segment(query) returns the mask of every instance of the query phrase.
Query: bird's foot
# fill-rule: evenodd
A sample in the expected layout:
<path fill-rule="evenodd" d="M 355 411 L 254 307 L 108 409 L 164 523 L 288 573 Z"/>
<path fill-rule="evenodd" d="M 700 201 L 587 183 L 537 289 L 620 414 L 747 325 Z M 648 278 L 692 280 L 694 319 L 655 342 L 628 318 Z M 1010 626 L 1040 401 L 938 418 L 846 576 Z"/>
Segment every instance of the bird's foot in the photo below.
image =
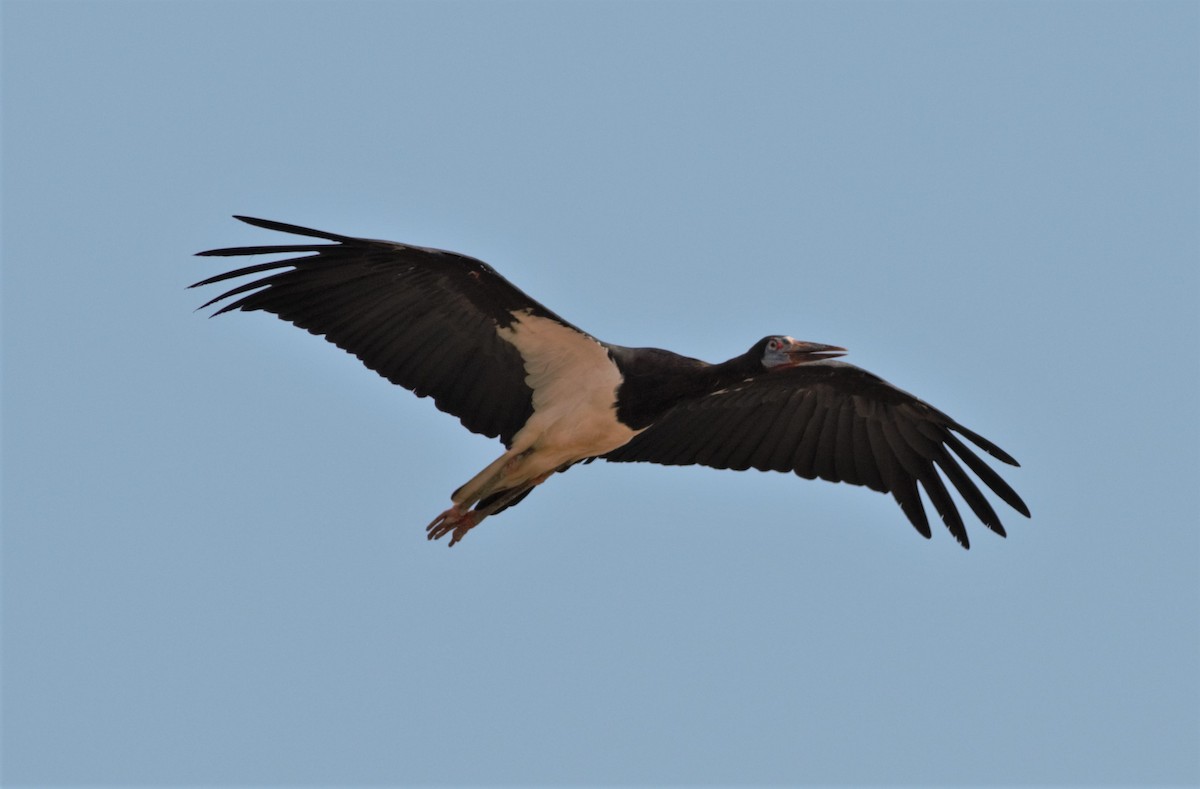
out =
<path fill-rule="evenodd" d="M 438 516 L 427 527 L 427 540 L 437 540 L 448 534 L 452 534 L 449 546 L 453 546 L 464 537 L 466 533 L 476 525 L 479 519 L 474 511 L 461 509 L 459 505 L 455 505 Z"/>

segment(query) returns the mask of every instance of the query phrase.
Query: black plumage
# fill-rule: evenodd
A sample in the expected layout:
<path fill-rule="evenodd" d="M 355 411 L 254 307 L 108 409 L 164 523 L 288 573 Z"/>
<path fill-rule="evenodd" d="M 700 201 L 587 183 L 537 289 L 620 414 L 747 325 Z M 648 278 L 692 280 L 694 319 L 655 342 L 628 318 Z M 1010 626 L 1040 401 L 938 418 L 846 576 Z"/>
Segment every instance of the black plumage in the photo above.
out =
<path fill-rule="evenodd" d="M 891 494 L 923 535 L 931 535 L 915 486 L 919 482 L 954 537 L 965 546 L 969 544 L 962 518 L 939 477 L 938 469 L 956 488 L 981 522 L 997 534 L 1006 534 L 999 518 L 982 492 L 956 461 L 956 456 L 1007 504 L 1028 517 L 1028 509 L 1015 491 L 956 436 L 955 432 L 1004 463 L 1018 465 L 1010 455 L 933 407 L 860 368 L 833 360 L 822 360 L 755 377 L 715 392 L 678 403 L 625 445 L 604 455 L 605 460 L 620 462 L 650 462 L 665 465 L 704 465 L 720 469 L 792 472 L 806 478 L 860 485 Z"/>
<path fill-rule="evenodd" d="M 215 312 L 264 310 L 326 339 L 359 358 L 370 369 L 420 396 L 431 396 L 440 410 L 456 415 L 470 431 L 501 439 L 507 447 L 532 413 L 531 391 L 525 384 L 522 358 L 513 346 L 496 335 L 495 327 L 511 325 L 514 312 L 524 311 L 558 321 L 562 320 L 501 277 L 486 263 L 464 255 L 391 242 L 352 238 L 268 220 L 237 216 L 240 220 L 259 227 L 329 240 L 337 243 L 224 248 L 200 252 L 201 257 L 309 253 L 306 257 L 278 260 L 237 269 L 194 283 L 193 288 L 268 271 L 270 275 L 233 288 L 203 304 L 203 308 L 240 295 Z"/>
<path fill-rule="evenodd" d="M 197 287 L 252 275 L 265 275 L 228 290 L 203 305 L 227 301 L 215 314 L 236 310 L 270 312 L 345 349 L 388 380 L 434 400 L 437 407 L 458 417 L 469 430 L 501 439 L 508 451 L 453 494 L 453 506 L 428 526 L 431 538 L 452 534 L 452 545 L 483 518 L 516 504 L 548 476 L 581 461 L 639 462 L 792 472 L 806 478 L 850 483 L 892 495 L 916 529 L 927 538 L 931 532 L 918 487 L 962 546 L 969 546 L 965 524 L 944 482 L 950 482 L 983 525 L 1002 536 L 1006 533 L 993 506 L 963 466 L 1003 501 L 1026 517 L 1030 511 L 1014 490 L 961 439 L 1005 463 L 1018 465 L 1010 455 L 933 407 L 864 370 L 832 359 L 844 349 L 775 336 L 763 338 L 742 355 L 717 365 L 654 348 L 627 348 L 604 343 L 576 328 L 513 286 L 484 262 L 455 253 L 385 241 L 354 238 L 266 220 L 237 217 L 253 225 L 333 242 L 215 249 L 198 254 L 209 256 L 302 255 L 237 269 L 196 283 Z"/>

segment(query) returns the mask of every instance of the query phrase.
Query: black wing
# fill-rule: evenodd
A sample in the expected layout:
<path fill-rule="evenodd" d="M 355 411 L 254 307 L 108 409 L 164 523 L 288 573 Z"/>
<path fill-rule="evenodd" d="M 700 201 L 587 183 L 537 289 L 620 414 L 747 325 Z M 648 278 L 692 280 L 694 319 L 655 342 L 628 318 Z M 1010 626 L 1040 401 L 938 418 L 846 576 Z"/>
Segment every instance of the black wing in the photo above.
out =
<path fill-rule="evenodd" d="M 485 262 L 455 253 L 389 242 L 348 237 L 272 221 L 239 216 L 239 220 L 260 227 L 337 242 L 215 249 L 198 253 L 203 256 L 234 256 L 287 253 L 309 254 L 246 267 L 202 280 L 191 287 L 271 272 L 210 299 L 204 307 L 235 296 L 239 298 L 221 307 L 214 315 L 234 310 L 264 310 L 326 339 L 359 358 L 368 368 L 421 396 L 431 396 L 439 409 L 457 416 L 468 429 L 492 437 L 499 436 L 507 446 L 532 413 L 531 393 L 520 353 L 496 331 L 512 324 L 518 312 L 565 322 L 504 279 Z"/>
<path fill-rule="evenodd" d="M 802 477 L 864 486 L 891 493 L 917 530 L 928 539 L 932 533 L 918 491 L 918 482 L 952 534 L 964 548 L 970 547 L 963 521 L 938 471 L 955 487 L 980 520 L 993 532 L 1006 535 L 999 518 L 980 489 L 959 464 L 959 459 L 1000 498 L 1027 518 L 1030 510 L 1012 488 L 959 438 L 959 434 L 997 459 L 1014 466 L 1019 464 L 1003 450 L 929 405 L 859 367 L 831 361 L 803 365 L 764 375 L 675 407 L 630 442 L 603 457 L 619 462 L 645 461 L 668 465 L 698 464 L 722 469 L 791 471 Z"/>

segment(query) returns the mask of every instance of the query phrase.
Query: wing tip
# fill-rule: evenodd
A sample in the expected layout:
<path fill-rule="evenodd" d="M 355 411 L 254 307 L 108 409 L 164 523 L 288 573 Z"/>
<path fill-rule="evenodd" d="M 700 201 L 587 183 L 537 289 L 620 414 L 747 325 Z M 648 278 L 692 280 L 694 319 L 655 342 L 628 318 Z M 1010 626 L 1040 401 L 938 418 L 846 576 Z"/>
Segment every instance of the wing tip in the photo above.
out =
<path fill-rule="evenodd" d="M 1020 467 L 1020 463 L 1012 456 L 997 445 L 975 432 L 952 420 L 948 426 L 954 431 L 959 433 L 992 457 L 1008 465 L 1015 467 Z"/>
<path fill-rule="evenodd" d="M 292 234 L 318 238 L 342 243 L 355 240 L 352 237 L 279 221 L 235 214 L 233 218 L 256 227 Z"/>

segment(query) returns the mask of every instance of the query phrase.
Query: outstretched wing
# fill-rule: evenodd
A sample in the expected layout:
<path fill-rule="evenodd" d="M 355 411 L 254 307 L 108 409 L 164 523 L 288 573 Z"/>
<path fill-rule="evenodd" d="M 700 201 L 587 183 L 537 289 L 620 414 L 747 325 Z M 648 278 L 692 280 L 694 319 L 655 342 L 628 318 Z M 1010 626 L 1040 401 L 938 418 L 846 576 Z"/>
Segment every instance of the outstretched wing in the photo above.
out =
<path fill-rule="evenodd" d="M 1006 452 L 936 409 L 859 367 L 834 361 L 805 364 L 764 375 L 707 396 L 679 404 L 628 443 L 603 457 L 618 462 L 644 461 L 668 465 L 704 465 L 721 469 L 790 471 L 806 478 L 848 483 L 891 493 L 916 529 L 927 538 L 932 534 L 918 491 L 919 483 L 951 533 L 964 548 L 970 547 L 963 521 L 942 477 L 951 483 L 985 526 L 1004 537 L 1001 520 L 977 484 L 964 472 L 959 460 L 1006 503 L 1028 518 L 1030 511 L 1013 489 L 960 439 L 959 435 L 1006 464 L 1019 465 Z"/>
<path fill-rule="evenodd" d="M 260 227 L 335 242 L 216 249 L 198 253 L 203 256 L 239 256 L 263 254 L 305 254 L 246 267 L 214 276 L 192 285 L 203 286 L 245 276 L 265 274 L 207 301 L 204 307 L 238 296 L 215 312 L 264 310 L 330 341 L 390 381 L 423 396 L 431 396 L 438 408 L 454 415 L 471 431 L 502 439 L 506 446 L 532 413 L 532 398 L 521 353 L 497 331 L 510 327 L 519 317 L 530 315 L 554 320 L 578 331 L 503 278 L 485 262 L 455 253 L 391 242 L 349 237 L 267 220 L 238 216 L 239 220 Z"/>

